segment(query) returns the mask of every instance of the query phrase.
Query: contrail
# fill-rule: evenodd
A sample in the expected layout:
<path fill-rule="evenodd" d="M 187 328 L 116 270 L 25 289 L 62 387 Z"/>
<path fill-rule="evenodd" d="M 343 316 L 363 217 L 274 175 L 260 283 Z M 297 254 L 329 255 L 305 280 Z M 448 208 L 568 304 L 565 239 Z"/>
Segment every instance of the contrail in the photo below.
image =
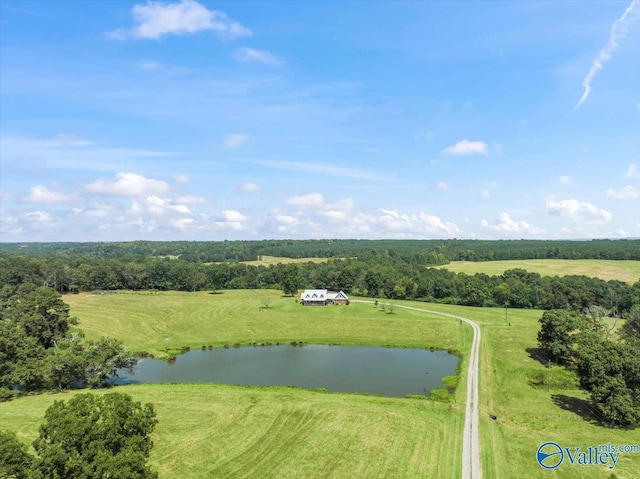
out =
<path fill-rule="evenodd" d="M 581 105 L 588 97 L 591 90 L 591 82 L 598 72 L 603 69 L 603 64 L 610 59 L 613 52 L 617 49 L 619 40 L 623 39 L 626 35 L 628 25 L 633 19 L 634 8 L 638 5 L 639 0 L 633 0 L 626 9 L 621 17 L 614 22 L 611 28 L 609 39 L 606 45 L 601 49 L 596 57 L 593 61 L 589 71 L 582 83 L 584 90 L 583 95 L 575 106 L 574 111 L 578 109 Z"/>

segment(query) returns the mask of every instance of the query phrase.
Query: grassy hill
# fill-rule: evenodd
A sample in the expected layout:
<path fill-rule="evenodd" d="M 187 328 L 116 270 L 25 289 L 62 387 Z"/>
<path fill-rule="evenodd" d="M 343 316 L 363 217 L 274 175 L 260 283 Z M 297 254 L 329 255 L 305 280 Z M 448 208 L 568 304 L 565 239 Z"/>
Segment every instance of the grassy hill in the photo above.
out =
<path fill-rule="evenodd" d="M 465 261 L 452 262 L 441 267 L 457 273 L 462 272 L 469 274 L 482 273 L 490 275 L 501 275 L 505 270 L 519 268 L 538 273 L 543 276 L 554 276 L 581 275 L 599 278 L 605 280 L 618 280 L 630 283 L 634 283 L 640 280 L 640 261 L 592 260 L 587 259 L 583 260 L 543 259 L 539 260 L 519 260 L 475 262 Z"/>
<path fill-rule="evenodd" d="M 210 384 L 134 385 L 122 389 L 138 400 L 155 403 L 159 420 L 151 461 L 163 478 L 234 478 L 365 477 L 369 478 L 460 477 L 461 434 L 465 383 L 463 379 L 452 404 L 424 400 L 323 393 L 290 388 L 248 388 Z M 226 291 L 222 294 L 188 293 L 77 295 L 65 297 L 89 338 L 105 333 L 121 338 L 130 348 L 162 351 L 166 344 L 170 346 L 298 340 L 309 342 L 427 347 L 434 346 L 467 350 L 470 344 L 470 328 L 447 318 L 397 308 L 392 316 L 374 309 L 372 305 L 352 303 L 349 307 L 304 308 L 275 291 Z M 622 454 L 614 472 L 599 466 L 573 466 L 564 463 L 556 472 L 541 469 L 534 457 L 541 443 L 552 440 L 566 447 L 588 447 L 603 444 L 640 444 L 640 430 L 620 430 L 603 427 L 575 383 L 561 368 L 546 369 L 535 349 L 540 310 L 509 310 L 507 320 L 503 308 L 477 308 L 409 302 L 395 302 L 473 318 L 482 328 L 480 392 L 481 446 L 484 477 L 497 479 L 558 477 L 572 479 L 608 478 L 612 472 L 620 479 L 636 478 L 640 465 L 640 454 Z M 31 396 L 0 404 L 0 425 L 18 432 L 27 443 L 35 438 L 46 407 L 56 399 L 70 398 L 75 392 Z M 264 301 L 271 302 L 271 308 L 261 309 Z M 462 370 L 466 372 L 466 358 L 463 354 Z"/>

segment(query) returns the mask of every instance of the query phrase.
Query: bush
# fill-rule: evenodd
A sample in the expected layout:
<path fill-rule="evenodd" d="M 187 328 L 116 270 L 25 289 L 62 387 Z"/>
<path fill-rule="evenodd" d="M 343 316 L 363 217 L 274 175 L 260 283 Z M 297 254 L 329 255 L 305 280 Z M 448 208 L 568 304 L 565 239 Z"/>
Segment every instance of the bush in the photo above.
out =
<path fill-rule="evenodd" d="M 11 400 L 14 396 L 11 390 L 5 387 L 0 387 L 0 402 L 5 402 Z"/>

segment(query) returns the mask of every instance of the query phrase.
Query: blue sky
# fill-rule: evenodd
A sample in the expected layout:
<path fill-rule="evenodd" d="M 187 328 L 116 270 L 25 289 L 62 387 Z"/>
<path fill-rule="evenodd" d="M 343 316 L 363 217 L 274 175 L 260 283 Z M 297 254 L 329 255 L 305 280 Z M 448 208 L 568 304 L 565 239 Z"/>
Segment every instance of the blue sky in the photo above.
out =
<path fill-rule="evenodd" d="M 281 238 L 577 238 L 640 237 L 640 1 L 581 2 L 328 2 L 108 1 L 2 0 L 0 7 L 0 241 L 211 240 Z"/>

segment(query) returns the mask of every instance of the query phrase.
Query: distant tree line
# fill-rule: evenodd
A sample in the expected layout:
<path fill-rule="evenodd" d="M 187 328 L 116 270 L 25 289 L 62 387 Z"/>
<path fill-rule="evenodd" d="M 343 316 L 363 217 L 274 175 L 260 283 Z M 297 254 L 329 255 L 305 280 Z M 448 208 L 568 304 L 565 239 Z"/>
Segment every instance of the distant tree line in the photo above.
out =
<path fill-rule="evenodd" d="M 580 311 L 595 304 L 609 309 L 617 316 L 629 310 L 633 304 L 640 304 L 640 280 L 632 285 L 619 281 L 609 281 L 581 276 L 545 277 L 519 269 L 512 269 L 500 275 L 491 276 L 481 273 L 470 275 L 431 267 L 419 258 L 380 252 L 373 257 L 363 258 L 329 259 L 322 263 L 299 263 L 256 266 L 235 262 L 207 264 L 174 259 L 140 256 L 118 258 L 60 255 L 46 256 L 19 254 L 0 254 L 0 290 L 28 283 L 53 288 L 60 293 L 103 290 L 167 290 L 190 291 L 228 289 L 281 289 L 287 294 L 293 294 L 301 288 L 319 288 L 344 291 L 349 294 L 374 298 L 408 299 L 474 306 L 496 306 L 516 308 L 569 309 Z"/>
<path fill-rule="evenodd" d="M 177 258 L 192 262 L 255 261 L 262 255 L 279 256 L 295 258 L 313 257 L 330 258 L 357 257 L 364 260 L 381 255 L 399 256 L 405 260 L 413 258 L 423 264 L 439 265 L 458 260 L 475 261 L 513 260 L 518 259 L 587 259 L 640 260 L 640 240 L 605 240 L 575 241 L 519 240 L 367 240 L 322 239 L 318 240 L 208 241 L 177 241 L 173 242 L 151 241 L 96 243 L 0 243 L 0 253 L 27 253 L 33 255 L 83 255 L 102 258 L 121 258 L 136 255 Z"/>
<path fill-rule="evenodd" d="M 553 362 L 575 371 L 580 379 L 581 386 L 590 393 L 591 400 L 605 421 L 610 425 L 622 427 L 634 427 L 640 424 L 640 304 L 636 303 L 624 315 L 626 319 L 619 331 L 615 332 L 613 327 L 608 327 L 603 319 L 611 314 L 605 308 L 591 307 L 581 313 L 573 311 L 555 310 L 545 312 L 540 319 L 541 326 L 538 336 L 539 345 L 543 353 Z"/>

